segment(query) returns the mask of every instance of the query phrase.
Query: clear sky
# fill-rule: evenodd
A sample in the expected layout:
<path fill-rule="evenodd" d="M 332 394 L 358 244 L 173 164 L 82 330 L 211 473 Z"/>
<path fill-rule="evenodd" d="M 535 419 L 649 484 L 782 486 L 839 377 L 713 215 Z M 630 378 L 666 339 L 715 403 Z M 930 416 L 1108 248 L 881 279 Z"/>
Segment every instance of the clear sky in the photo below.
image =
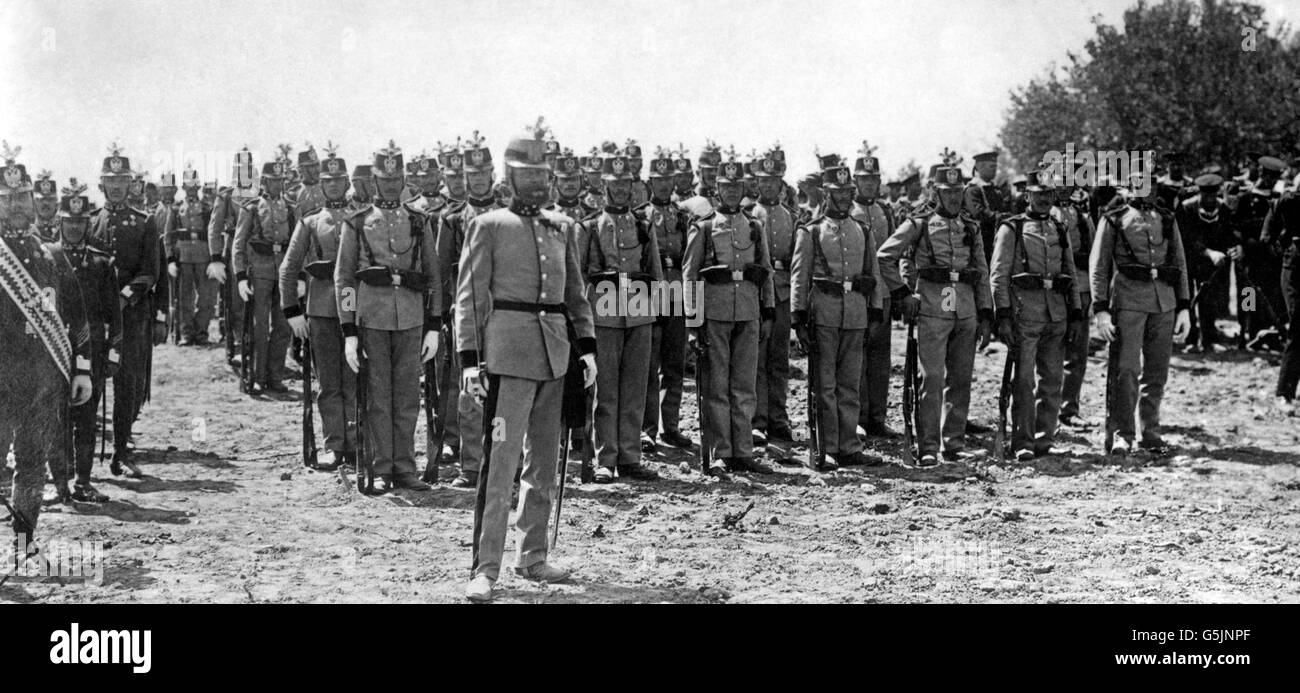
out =
<path fill-rule="evenodd" d="M 0 5 L 0 69 L 6 89 L 0 104 L 0 137 L 23 146 L 22 162 L 32 171 L 50 167 L 61 185 L 70 174 L 95 180 L 110 141 L 118 140 L 137 167 L 182 169 L 185 157 L 225 180 L 232 152 L 246 143 L 263 158 L 280 142 L 341 143 L 340 153 L 353 165 L 392 138 L 409 153 L 480 130 L 499 159 L 507 139 L 544 114 L 561 143 L 582 154 L 601 141 L 636 138 L 647 151 L 683 142 L 695 157 L 707 137 L 745 153 L 781 141 L 794 175 L 814 169 L 813 147 L 852 156 L 866 137 L 890 177 L 911 158 L 927 166 L 947 146 L 966 157 L 994 146 L 1012 88 L 1066 61 L 1093 33 L 1092 16 L 1116 24 L 1131 0 L 918 0 L 913 2 L 828 0 L 603 0 L 251 1 L 247 0 L 4 0 Z M 1264 0 L 1269 20 L 1300 24 L 1300 0 Z"/>

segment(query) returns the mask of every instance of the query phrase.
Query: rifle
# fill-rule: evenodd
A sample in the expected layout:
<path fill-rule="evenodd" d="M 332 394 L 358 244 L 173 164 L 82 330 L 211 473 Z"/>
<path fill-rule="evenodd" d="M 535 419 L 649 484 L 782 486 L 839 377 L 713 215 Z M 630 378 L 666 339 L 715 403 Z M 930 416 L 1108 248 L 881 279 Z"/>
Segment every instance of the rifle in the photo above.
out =
<path fill-rule="evenodd" d="M 913 450 L 915 439 L 914 429 L 917 367 L 918 357 L 918 345 L 915 320 L 908 323 L 904 372 L 902 411 L 904 422 L 904 446 L 902 458 L 904 464 L 909 466 L 915 463 Z"/>
<path fill-rule="evenodd" d="M 554 505 L 554 516 L 552 520 L 549 545 L 550 550 L 554 549 L 558 540 L 558 530 L 561 514 L 561 509 L 566 487 L 567 475 L 567 464 L 570 442 L 569 429 L 563 426 L 561 438 L 560 456 L 557 465 L 557 493 Z"/>
<path fill-rule="evenodd" d="M 364 355 L 360 355 L 356 383 L 356 405 L 357 409 L 356 418 L 357 423 L 356 440 L 357 453 L 356 466 L 356 480 L 357 490 L 363 494 L 369 494 L 373 488 L 373 472 L 372 461 L 366 446 L 366 429 L 368 424 L 366 416 L 368 405 L 368 368 Z"/>
<path fill-rule="evenodd" d="M 226 268 L 226 281 L 220 285 L 219 298 L 221 312 L 220 325 L 226 353 L 227 363 L 233 364 L 235 352 L 233 321 L 233 310 L 230 292 L 236 290 L 232 282 L 229 252 L 223 258 L 223 263 Z"/>
<path fill-rule="evenodd" d="M 561 442 L 560 455 L 557 467 L 557 492 L 549 545 L 553 548 L 557 541 L 562 504 L 567 480 L 567 463 L 572 429 L 580 428 L 587 434 L 587 424 L 591 417 L 589 389 L 584 387 L 581 359 L 578 355 L 578 338 L 571 320 L 566 317 L 570 346 L 569 366 L 565 378 L 561 417 Z M 581 483 L 588 483 L 594 476 L 591 453 L 584 437 Z"/>
<path fill-rule="evenodd" d="M 304 360 L 302 365 L 303 385 L 302 406 L 302 445 L 304 466 L 308 468 L 317 468 L 317 452 L 315 441 L 313 410 L 313 399 L 311 386 L 312 372 L 312 363 L 309 339 L 303 339 Z"/>
<path fill-rule="evenodd" d="M 998 409 L 999 419 L 994 438 L 994 452 L 1000 464 L 1005 462 L 1005 450 L 1008 410 L 1014 383 L 1014 375 L 1018 366 L 1019 356 L 1019 349 L 1018 344 L 1008 344 L 1007 352 L 1004 364 L 998 400 Z"/>
<path fill-rule="evenodd" d="M 808 321 L 805 330 L 807 337 L 808 384 L 806 404 L 809 434 L 808 456 L 806 466 L 815 471 L 821 471 L 825 460 L 823 440 L 820 429 L 821 406 L 819 401 L 820 381 L 820 366 L 815 322 L 812 313 L 810 300 Z"/>
<path fill-rule="evenodd" d="M 177 346 L 180 342 L 181 331 L 180 326 L 179 280 L 169 276 L 168 280 L 169 300 L 168 321 L 169 319 L 169 332 L 173 344 Z"/>
<path fill-rule="evenodd" d="M 436 380 L 436 360 L 432 358 L 423 365 L 423 385 L 424 409 L 426 421 L 426 466 L 421 479 L 426 483 L 436 484 L 439 479 L 439 460 L 445 428 L 440 424 L 435 427 L 444 431 L 435 431 L 434 412 L 434 403 L 439 395 Z"/>
<path fill-rule="evenodd" d="M 697 406 L 700 432 L 699 461 L 701 472 L 707 476 L 712 462 L 707 417 L 707 386 L 709 378 L 709 360 L 708 356 L 709 344 L 706 324 L 697 328 L 697 337 L 695 342 L 696 362 L 695 372 L 697 384 Z"/>
<path fill-rule="evenodd" d="M 1113 448 L 1114 438 L 1116 427 L 1115 400 L 1117 395 L 1115 391 L 1116 365 L 1119 354 L 1118 340 L 1113 340 L 1108 343 L 1105 400 L 1106 410 L 1105 415 L 1104 440 L 1103 446 L 1105 455 L 1110 455 Z"/>
<path fill-rule="evenodd" d="M 253 346 L 254 298 L 244 301 L 243 312 L 243 321 L 241 332 L 240 352 L 241 356 L 240 372 L 241 392 L 251 395 L 253 391 L 254 372 L 253 367 Z"/>

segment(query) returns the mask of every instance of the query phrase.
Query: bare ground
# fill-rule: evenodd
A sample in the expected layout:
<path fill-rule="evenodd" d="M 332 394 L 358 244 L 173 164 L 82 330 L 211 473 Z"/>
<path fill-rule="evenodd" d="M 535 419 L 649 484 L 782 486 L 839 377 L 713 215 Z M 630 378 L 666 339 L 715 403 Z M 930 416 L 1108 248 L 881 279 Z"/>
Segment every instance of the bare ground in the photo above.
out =
<path fill-rule="evenodd" d="M 664 478 L 661 482 L 579 486 L 573 460 L 555 562 L 578 569 L 572 585 L 542 586 L 503 573 L 498 602 L 1300 602 L 1300 434 L 1296 420 L 1269 408 L 1277 358 L 1230 353 L 1175 357 L 1163 413 L 1167 440 L 1181 449 L 1171 458 L 1112 461 L 1099 457 L 1100 430 L 1061 435 L 1070 456 L 977 470 L 964 464 L 922 470 L 900 467 L 895 444 L 878 448 L 888 465 L 817 475 L 797 466 L 726 482 L 702 478 L 688 453 L 674 450 L 650 457 Z M 0 602 L 458 602 L 469 569 L 473 492 L 441 485 L 431 493 L 363 497 L 335 474 L 304 470 L 297 445 L 300 405 L 291 398 L 253 400 L 241 395 L 219 348 L 165 347 L 156 352 L 154 396 L 136 430 L 144 480 L 115 478 L 97 464 L 97 484 L 113 499 L 105 505 L 45 506 L 38 537 L 105 541 L 107 566 L 103 585 L 13 581 L 0 588 Z M 975 419 L 992 424 L 1003 351 L 997 346 L 976 361 Z M 1085 391 L 1086 413 L 1099 422 L 1104 362 L 1093 358 Z M 805 391 L 797 380 L 789 397 L 797 435 L 803 435 Z M 696 437 L 693 384 L 688 382 L 683 429 Z M 899 396 L 903 335 L 895 331 L 894 404 Z M 723 521 L 752 502 L 755 507 L 733 528 Z"/>

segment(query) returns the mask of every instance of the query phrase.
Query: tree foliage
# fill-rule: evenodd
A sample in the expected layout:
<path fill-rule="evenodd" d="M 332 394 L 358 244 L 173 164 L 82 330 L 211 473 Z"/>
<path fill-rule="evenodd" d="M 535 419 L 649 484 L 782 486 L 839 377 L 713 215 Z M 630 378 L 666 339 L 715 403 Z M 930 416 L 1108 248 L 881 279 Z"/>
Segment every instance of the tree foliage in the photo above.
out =
<path fill-rule="evenodd" d="M 1155 4 L 1141 0 L 1124 13 L 1122 28 L 1095 22 L 1096 33 L 1085 45 L 1083 55 L 1068 55 L 1068 64 L 1013 91 L 1001 139 L 1021 171 L 1033 166 L 1047 150 L 1063 151 L 1070 141 L 1079 149 L 1139 150 L 1154 149 L 1158 156 L 1181 154 L 1190 170 L 1211 162 L 1235 166 L 1251 153 L 1266 153 L 1290 157 L 1300 141 L 1300 41 L 1285 24 L 1270 27 L 1260 6 L 1228 0 L 1168 0 Z"/>

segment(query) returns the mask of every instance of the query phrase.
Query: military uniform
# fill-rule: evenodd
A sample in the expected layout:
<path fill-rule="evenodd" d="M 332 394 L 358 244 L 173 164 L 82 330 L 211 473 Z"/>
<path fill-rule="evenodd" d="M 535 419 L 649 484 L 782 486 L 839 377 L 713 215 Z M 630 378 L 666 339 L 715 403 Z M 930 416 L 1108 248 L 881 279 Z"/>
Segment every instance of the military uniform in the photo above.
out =
<path fill-rule="evenodd" d="M 1094 314 L 1111 313 L 1116 336 L 1111 345 L 1111 375 L 1115 392 L 1113 409 L 1109 413 L 1114 431 L 1128 444 L 1134 440 L 1136 418 L 1141 422 L 1141 444 L 1150 447 L 1163 447 L 1159 432 L 1159 410 L 1168 373 L 1177 311 L 1189 308 L 1186 262 L 1182 242 L 1173 216 L 1162 209 L 1143 209 L 1130 205 L 1103 215 L 1089 261 Z"/>
<path fill-rule="evenodd" d="M 635 209 L 647 203 L 650 196 L 648 184 L 640 176 L 643 164 L 642 151 L 640 146 L 633 140 L 629 139 L 625 144 L 624 153 L 628 158 L 632 176 L 632 199 L 630 207 Z"/>
<path fill-rule="evenodd" d="M 217 287 L 217 282 L 207 275 L 207 267 L 212 260 L 208 235 L 213 207 L 198 197 L 197 192 L 199 184 L 196 171 L 185 172 L 186 197 L 174 205 L 165 228 L 165 245 L 170 273 L 175 266 L 178 292 L 178 314 L 176 318 L 181 324 L 182 335 L 187 343 L 201 344 L 206 343 Z"/>
<path fill-rule="evenodd" d="M 997 185 L 975 173 L 964 189 L 963 204 L 963 213 L 977 222 L 980 226 L 985 253 L 992 253 L 994 236 L 998 226 L 999 219 L 1007 212 L 1007 206 Z M 973 159 L 977 163 L 991 161 L 996 162 L 999 154 L 995 151 L 976 155 Z"/>
<path fill-rule="evenodd" d="M 218 290 L 225 292 L 227 300 L 227 313 L 224 317 L 224 333 L 222 337 L 236 350 L 226 355 L 229 361 L 238 351 L 243 332 L 244 302 L 238 290 L 238 282 L 233 280 L 233 250 L 239 212 L 246 199 L 233 199 L 234 190 L 228 189 L 218 195 L 211 211 L 207 232 L 209 254 L 212 259 L 209 265 L 209 277 L 219 284 Z M 252 155 L 246 148 L 236 154 L 235 166 L 238 173 L 237 180 L 232 181 L 232 186 L 238 185 L 242 178 L 252 181 Z"/>
<path fill-rule="evenodd" d="M 48 171 L 41 171 L 33 184 L 33 195 L 36 205 L 36 219 L 35 223 L 38 236 L 45 242 L 50 243 L 57 242 L 60 236 L 59 229 L 59 218 L 57 213 L 59 201 L 56 182 L 51 178 L 52 174 Z"/>
<path fill-rule="evenodd" d="M 753 428 L 764 433 L 774 453 L 779 457 L 787 457 L 792 437 L 787 405 L 790 353 L 792 264 L 795 247 L 795 215 L 778 200 L 768 200 L 758 197 L 751 213 L 763 229 L 766 245 L 771 251 L 770 260 L 773 271 L 774 314 L 771 334 L 768 339 L 760 340 L 756 386 L 756 403 Z M 755 175 L 761 177 L 781 177 L 786 168 L 783 151 L 777 147 L 752 164 Z"/>
<path fill-rule="evenodd" d="M 1216 325 L 1219 305 L 1218 296 L 1228 285 L 1226 251 L 1235 244 L 1228 223 L 1226 208 L 1218 198 L 1218 191 L 1223 179 L 1217 174 L 1206 174 L 1195 179 L 1201 192 L 1199 196 L 1181 201 L 1176 209 L 1176 218 L 1184 246 L 1189 274 L 1189 290 L 1194 295 L 1200 294 L 1196 305 L 1191 307 L 1192 329 L 1187 342 L 1203 350 L 1211 350 L 1219 335 Z"/>
<path fill-rule="evenodd" d="M 661 314 L 652 326 L 648 377 L 642 431 L 651 442 L 662 434 L 663 440 L 671 444 L 681 444 L 685 442 L 679 428 L 686 355 L 686 317 L 683 294 L 675 288 L 682 287 L 682 269 L 688 230 L 687 213 L 674 201 L 652 199 L 635 211 L 653 234 L 665 285 L 671 293 L 670 306 L 661 301 L 658 307 L 671 309 Z M 650 161 L 650 178 L 675 176 L 675 165 L 673 160 L 662 154 Z"/>
<path fill-rule="evenodd" d="M 304 168 L 314 169 L 319 172 L 320 162 L 316 150 L 308 143 L 306 150 L 298 153 L 297 158 L 299 172 L 303 177 L 301 184 L 294 192 L 291 198 L 294 202 L 295 218 L 301 220 L 313 215 L 325 206 L 326 199 L 320 183 L 318 172 L 315 176 L 316 180 L 309 183 Z"/>
<path fill-rule="evenodd" d="M 334 278 L 339 317 L 345 337 L 357 339 L 368 369 L 367 409 L 365 417 L 367 451 L 374 475 L 402 486 L 423 490 L 428 488 L 415 476 L 414 437 L 420 406 L 421 344 L 441 328 L 443 300 L 435 245 L 436 221 L 411 206 L 376 198 L 375 203 L 352 211 L 343 227 Z M 377 176 L 402 176 L 401 152 L 391 145 L 377 154 L 372 169 Z"/>
<path fill-rule="evenodd" d="M 282 310 L 287 320 L 305 315 L 314 375 L 319 383 L 315 399 L 322 423 L 325 448 L 333 452 L 335 461 L 355 464 L 356 438 L 356 375 L 344 361 L 344 338 L 339 319 L 334 280 L 341 235 L 351 214 L 345 197 L 335 201 L 326 200 L 323 207 L 297 223 L 279 272 L 279 291 Z M 320 175 L 324 178 L 347 178 L 346 162 L 330 153 Z M 297 297 L 297 281 L 307 281 L 307 291 L 304 300 Z"/>
<path fill-rule="evenodd" d="M 1095 236 L 1095 226 L 1088 214 L 1088 200 L 1073 198 L 1059 202 L 1050 212 L 1065 228 L 1075 270 L 1074 287 L 1080 302 L 1079 308 L 1084 319 L 1090 314 L 1092 300 L 1090 282 L 1088 274 L 1090 250 Z M 1081 391 L 1086 372 L 1090 335 L 1088 329 L 1080 329 L 1068 335 L 1064 348 L 1064 373 L 1061 391 L 1060 419 L 1068 422 L 1080 414 Z"/>
<path fill-rule="evenodd" d="M 687 302 L 693 306 L 701 305 L 695 297 L 696 282 L 704 281 L 704 324 L 698 329 L 706 332 L 708 369 L 702 405 L 706 410 L 707 429 L 702 432 L 702 444 L 708 446 L 715 473 L 723 472 L 722 466 L 747 468 L 753 464 L 752 422 L 756 405 L 757 356 L 761 320 L 771 321 L 775 313 L 770 254 L 759 222 L 741 210 L 721 207 L 696 219 L 691 224 L 683 263 Z M 740 182 L 743 175 L 741 163 L 730 161 L 718 165 L 718 180 Z"/>
<path fill-rule="evenodd" d="M 31 541 L 40 510 L 47 461 L 57 480 L 66 475 L 72 452 L 68 447 L 69 401 L 77 386 L 88 387 L 91 373 L 89 331 L 77 279 L 61 249 L 42 243 L 31 220 L 23 227 L 10 227 L 9 207 L 20 196 L 30 196 L 33 187 L 24 166 L 14 161 L 20 150 L 10 150 L 6 141 L 0 177 L 0 267 L 0 339 L 4 343 L 6 367 L 0 371 L 0 450 L 8 450 L 12 442 L 15 461 L 12 494 L 14 531 Z"/>
<path fill-rule="evenodd" d="M 59 216 L 88 222 L 80 235 L 63 234 L 55 247 L 69 260 L 79 284 L 89 331 L 89 354 L 93 390 L 89 400 L 71 408 L 71 433 L 74 449 L 75 489 L 72 499 L 85 502 L 103 502 L 109 499 L 91 486 L 91 473 L 95 456 L 95 444 L 99 433 L 98 416 L 100 399 L 105 396 L 106 376 L 120 365 L 122 323 L 116 276 L 112 258 L 109 253 L 86 243 L 90 208 L 89 200 L 83 194 L 86 188 L 73 179 L 65 189 Z M 57 483 L 62 474 L 51 466 Z"/>
<path fill-rule="evenodd" d="M 154 312 L 150 293 L 158 277 L 157 271 L 160 264 L 158 234 L 151 217 L 143 210 L 125 203 L 107 202 L 92 216 L 88 242 L 112 254 L 119 294 L 122 319 L 121 364 L 113 378 L 113 407 L 114 463 L 125 464 L 130 461 L 128 446 L 133 425 L 146 398 L 150 379 L 150 361 Z M 115 152 L 103 163 L 102 175 L 130 175 L 129 160 Z"/>
<path fill-rule="evenodd" d="M 240 209 L 232 255 L 235 282 L 249 282 L 254 303 L 253 320 L 253 379 L 266 390 L 283 392 L 284 362 L 291 336 L 278 296 L 278 269 L 283 260 L 296 220 L 291 206 L 282 193 L 273 197 L 264 191 L 261 196 L 243 204 Z M 264 179 L 284 176 L 284 163 L 278 161 L 264 164 L 262 175 Z"/>
<path fill-rule="evenodd" d="M 455 315 L 457 348 L 462 366 L 476 369 L 486 384 L 486 411 L 494 426 L 485 443 L 485 474 L 479 479 L 471 590 L 478 584 L 486 589 L 466 593 L 473 599 L 490 598 L 491 583 L 497 579 L 502 561 L 516 469 L 523 458 L 515 525 L 520 534 L 515 570 L 544 579 L 563 579 L 567 574 L 547 567 L 547 530 L 560 446 L 562 397 L 572 348 L 566 323 L 571 323 L 581 355 L 594 355 L 596 348 L 590 303 L 586 300 L 575 236 L 566 217 L 515 201 L 510 209 L 489 210 L 470 221 L 457 286 Z M 507 166 L 545 167 L 543 141 L 516 138 L 506 150 Z"/>
<path fill-rule="evenodd" d="M 990 280 L 997 321 L 1005 327 L 1002 337 L 1018 354 L 1015 369 L 1011 412 L 1012 428 L 1011 444 L 1018 460 L 1023 461 L 1050 451 L 1057 427 L 1060 410 L 1067 323 L 1080 323 L 1082 315 L 1074 257 L 1067 230 L 1050 207 L 1046 212 L 1029 211 L 1009 218 L 1000 224 L 995 240 L 990 269 Z M 1027 191 L 1049 193 L 1052 189 L 1040 184 L 1037 172 L 1030 172 Z"/>
<path fill-rule="evenodd" d="M 706 145 L 699 158 L 699 166 L 701 173 L 701 181 L 695 195 L 681 202 L 682 207 L 695 217 L 702 218 L 712 213 L 718 204 L 717 194 L 713 185 L 721 159 L 721 152 L 715 143 L 710 142 Z"/>
<path fill-rule="evenodd" d="M 348 195 L 349 206 L 355 210 L 369 205 L 373 195 L 373 187 L 374 183 L 371 165 L 359 165 L 354 168 L 351 176 L 352 186 Z"/>
<path fill-rule="evenodd" d="M 434 409 L 435 425 L 443 427 L 445 444 L 451 449 L 453 457 L 459 457 L 460 446 L 459 403 L 460 396 L 459 379 L 461 370 L 455 358 L 454 322 L 451 318 L 451 308 L 456 286 L 449 283 L 446 272 L 459 260 L 460 241 L 448 238 L 449 245 L 446 249 L 448 262 L 444 262 L 443 247 L 439 246 L 439 266 L 443 292 L 444 331 L 447 338 L 440 341 L 435 367 L 437 381 L 438 401 Z M 444 180 L 459 179 L 463 181 L 463 153 L 455 147 L 440 146 L 437 162 Z M 447 200 L 433 212 L 438 218 L 439 233 L 436 242 L 443 243 L 443 230 L 449 227 L 451 217 L 462 213 L 466 200 L 453 198 L 449 188 Z M 425 206 L 425 211 L 429 212 L 431 206 Z"/>
<path fill-rule="evenodd" d="M 880 271 L 895 303 L 914 292 L 921 302 L 917 323 L 919 382 L 916 421 L 920 456 L 924 464 L 930 464 L 941 449 L 950 460 L 965 450 L 964 436 L 970 399 L 970 388 L 979 322 L 991 323 L 993 309 L 982 239 L 977 222 L 962 215 L 948 216 L 940 207 L 931 213 L 906 219 L 878 251 Z M 945 166 L 936 171 L 941 186 L 961 185 L 961 173 L 955 166 Z M 909 274 L 905 277 L 899 269 L 900 261 L 909 262 Z"/>
<path fill-rule="evenodd" d="M 491 194 L 481 198 L 471 195 L 462 203 L 455 203 L 449 207 L 442 218 L 443 223 L 437 235 L 437 258 L 444 296 L 451 296 L 459 282 L 459 265 L 463 255 L 463 248 L 471 222 L 478 216 L 498 208 L 495 198 Z M 471 485 L 476 478 L 483 459 L 483 406 L 468 393 L 460 392 L 458 378 L 450 378 L 452 391 L 456 394 L 457 427 L 461 476 L 454 484 Z M 461 166 L 465 172 L 491 171 L 493 164 L 490 150 L 479 141 L 461 154 Z M 452 335 L 458 342 L 460 337 Z"/>
<path fill-rule="evenodd" d="M 868 324 L 864 338 L 864 358 L 859 389 L 861 403 L 858 424 L 867 434 L 876 435 L 887 432 L 886 417 L 888 409 L 889 380 L 891 365 L 891 327 L 888 319 Z M 850 214 L 859 224 L 870 232 L 873 255 L 895 231 L 895 224 L 891 209 L 880 198 L 868 199 L 859 194 L 855 198 Z M 855 176 L 880 176 L 879 160 L 866 153 L 855 161 Z M 881 281 L 880 286 L 881 309 L 886 316 L 891 314 L 891 300 Z"/>
<path fill-rule="evenodd" d="M 828 199 L 824 214 L 799 227 L 793 258 L 791 298 L 792 320 L 806 343 L 809 331 L 816 332 L 811 347 L 817 349 L 816 398 L 821 450 L 817 451 L 817 466 L 826 464 L 820 453 L 830 454 L 840 464 L 862 463 L 862 444 L 856 433 L 860 412 L 860 385 L 862 378 L 864 337 L 869 323 L 884 322 L 879 292 L 882 286 L 872 232 Z M 852 190 L 851 172 L 834 157 L 834 163 L 822 168 L 823 184 L 828 190 Z"/>
<path fill-rule="evenodd" d="M 647 375 L 655 316 L 651 304 L 651 291 L 663 275 L 656 238 L 649 230 L 647 224 L 627 207 L 608 203 L 601 212 L 585 219 L 579 228 L 578 245 L 581 255 L 581 270 L 590 286 L 588 293 L 594 313 L 598 374 L 594 419 L 595 444 L 598 466 L 597 481 L 611 481 L 615 466 L 620 471 L 640 463 L 639 435 L 646 406 Z M 605 182 L 632 178 L 627 156 L 603 156 Z"/>

